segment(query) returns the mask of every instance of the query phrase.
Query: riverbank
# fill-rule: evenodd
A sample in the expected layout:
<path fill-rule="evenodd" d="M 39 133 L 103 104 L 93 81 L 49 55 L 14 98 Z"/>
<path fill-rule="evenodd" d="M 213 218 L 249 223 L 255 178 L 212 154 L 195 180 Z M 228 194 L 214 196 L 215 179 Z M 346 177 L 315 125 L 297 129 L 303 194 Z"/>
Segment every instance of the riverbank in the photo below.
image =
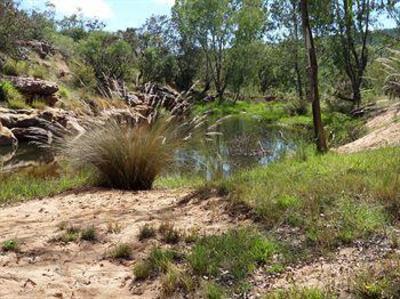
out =
<path fill-rule="evenodd" d="M 400 275 L 394 265 L 400 263 L 398 214 L 400 187 L 399 148 L 391 147 L 351 154 L 330 153 L 324 156 L 317 155 L 306 145 L 289 155 L 267 167 L 258 167 L 240 172 L 227 179 L 206 183 L 201 180 L 176 176 L 160 178 L 155 190 L 147 192 L 125 192 L 86 187 L 88 182 L 71 176 L 78 185 L 60 185 L 43 175 L 49 186 L 57 186 L 51 193 L 28 193 L 17 196 L 19 190 L 32 190 L 25 179 L 9 179 L 9 184 L 15 183 L 20 189 L 9 189 L 7 205 L 0 209 L 0 227 L 2 247 L 0 262 L 5 274 L 0 276 L 0 295 L 5 298 L 27 298 L 46 296 L 92 298 L 104 298 L 116 296 L 123 298 L 156 298 L 160 296 L 178 298 L 231 298 L 238 295 L 247 298 L 294 298 L 301 293 L 304 298 L 365 298 L 377 294 L 395 294 Z M 24 200 L 43 197 L 18 204 L 13 199 Z M 60 195 L 47 197 L 63 191 Z"/>

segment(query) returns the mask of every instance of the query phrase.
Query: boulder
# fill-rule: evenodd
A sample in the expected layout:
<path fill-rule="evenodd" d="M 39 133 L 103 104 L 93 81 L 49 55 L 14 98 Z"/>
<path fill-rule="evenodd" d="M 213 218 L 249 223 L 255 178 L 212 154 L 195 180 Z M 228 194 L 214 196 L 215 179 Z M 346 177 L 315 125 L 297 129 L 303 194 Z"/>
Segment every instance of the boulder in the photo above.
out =
<path fill-rule="evenodd" d="M 25 95 L 29 95 L 48 96 L 54 95 L 59 89 L 57 84 L 53 82 L 48 81 L 29 77 L 11 77 L 9 78 L 12 83 L 19 91 Z"/>
<path fill-rule="evenodd" d="M 51 144 L 53 140 L 53 135 L 51 131 L 42 128 L 36 127 L 31 127 L 27 128 L 15 128 L 11 130 L 14 135 L 18 140 L 20 142 L 39 142 L 43 144 Z"/>
<path fill-rule="evenodd" d="M 11 81 L 14 86 L 27 98 L 28 102 L 32 102 L 33 100 L 37 98 L 45 101 L 48 106 L 53 107 L 59 99 L 56 93 L 58 92 L 59 88 L 57 84 L 53 82 L 48 81 L 29 77 L 19 77 L 11 76 L 6 79 Z"/>
<path fill-rule="evenodd" d="M 16 146 L 18 142 L 17 138 L 15 136 L 11 130 L 1 125 L 1 122 L 0 125 L 0 146 Z"/>

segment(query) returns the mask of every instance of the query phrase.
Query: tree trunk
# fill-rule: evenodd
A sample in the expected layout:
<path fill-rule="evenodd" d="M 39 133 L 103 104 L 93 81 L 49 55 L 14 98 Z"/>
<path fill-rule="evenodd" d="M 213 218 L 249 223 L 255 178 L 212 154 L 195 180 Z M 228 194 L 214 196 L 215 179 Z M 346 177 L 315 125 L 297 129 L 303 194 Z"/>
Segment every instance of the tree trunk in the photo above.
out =
<path fill-rule="evenodd" d="M 297 94 L 300 100 L 304 99 L 303 89 L 303 85 L 301 75 L 299 63 L 299 48 L 298 50 L 299 42 L 298 21 L 298 16 L 297 12 L 298 12 L 297 0 L 292 0 L 292 18 L 293 24 L 294 52 L 294 67 L 296 75 L 296 88 Z"/>
<path fill-rule="evenodd" d="M 317 149 L 320 152 L 326 152 L 328 149 L 321 117 L 320 100 L 319 94 L 318 79 L 318 65 L 312 32 L 309 19 L 308 6 L 308 0 L 300 0 L 300 5 L 302 17 L 302 21 L 304 36 L 305 47 L 307 54 L 308 68 L 309 84 L 308 95 L 311 100 L 312 104 L 314 131 Z"/>

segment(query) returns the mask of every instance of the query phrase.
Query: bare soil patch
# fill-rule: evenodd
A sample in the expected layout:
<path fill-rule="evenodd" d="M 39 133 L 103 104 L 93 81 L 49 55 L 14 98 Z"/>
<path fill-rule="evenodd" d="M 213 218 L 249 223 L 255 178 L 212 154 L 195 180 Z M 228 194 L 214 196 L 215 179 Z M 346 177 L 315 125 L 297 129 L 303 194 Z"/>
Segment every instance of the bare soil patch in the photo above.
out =
<path fill-rule="evenodd" d="M 338 148 L 338 152 L 343 153 L 350 153 L 375 149 L 387 146 L 396 146 L 400 145 L 400 105 L 397 104 L 383 110 L 367 122 L 366 126 L 369 132 L 367 135 L 355 141 Z"/>
<path fill-rule="evenodd" d="M 139 230 L 145 223 L 156 227 L 165 222 L 170 222 L 181 230 L 199 229 L 201 233 L 213 234 L 222 232 L 235 225 L 237 221 L 224 212 L 227 204 L 223 200 L 215 198 L 199 201 L 193 200 L 183 204 L 178 203 L 191 191 L 157 191 L 133 193 L 129 192 L 97 190 L 89 190 L 79 194 L 66 194 L 40 200 L 36 200 L 0 209 L 0 242 L 14 238 L 20 242 L 20 252 L 0 253 L 0 297 L 5 299 L 28 298 L 157 298 L 159 293 L 157 280 L 141 286 L 133 283 L 132 265 L 138 260 L 144 257 L 149 250 L 160 241 L 154 240 L 138 241 Z M 85 241 L 73 242 L 67 244 L 48 242 L 60 233 L 59 225 L 62 221 L 81 227 L 93 225 L 98 232 L 99 240 L 94 243 Z M 133 249 L 133 259 L 129 261 L 115 261 L 105 258 L 105 253 L 119 243 L 129 243 Z M 119 227 L 119 231 L 113 233 L 109 231 L 112 225 Z"/>

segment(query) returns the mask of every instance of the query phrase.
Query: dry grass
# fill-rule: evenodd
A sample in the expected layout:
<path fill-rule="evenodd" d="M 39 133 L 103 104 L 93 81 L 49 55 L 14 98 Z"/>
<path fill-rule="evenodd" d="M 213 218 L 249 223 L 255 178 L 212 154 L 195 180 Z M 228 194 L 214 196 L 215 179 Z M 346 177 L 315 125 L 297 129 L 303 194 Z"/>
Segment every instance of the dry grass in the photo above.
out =
<path fill-rule="evenodd" d="M 132 125 L 128 123 L 119 122 L 115 120 L 111 120 L 104 126 L 95 126 L 90 129 L 84 134 L 78 138 L 68 140 L 64 148 L 64 152 L 74 168 L 81 169 L 92 169 L 97 185 L 127 190 L 146 190 L 151 189 L 155 180 L 160 174 L 173 160 L 175 151 L 179 144 L 179 138 L 173 124 L 164 119 L 160 119 L 151 124 Z"/>

